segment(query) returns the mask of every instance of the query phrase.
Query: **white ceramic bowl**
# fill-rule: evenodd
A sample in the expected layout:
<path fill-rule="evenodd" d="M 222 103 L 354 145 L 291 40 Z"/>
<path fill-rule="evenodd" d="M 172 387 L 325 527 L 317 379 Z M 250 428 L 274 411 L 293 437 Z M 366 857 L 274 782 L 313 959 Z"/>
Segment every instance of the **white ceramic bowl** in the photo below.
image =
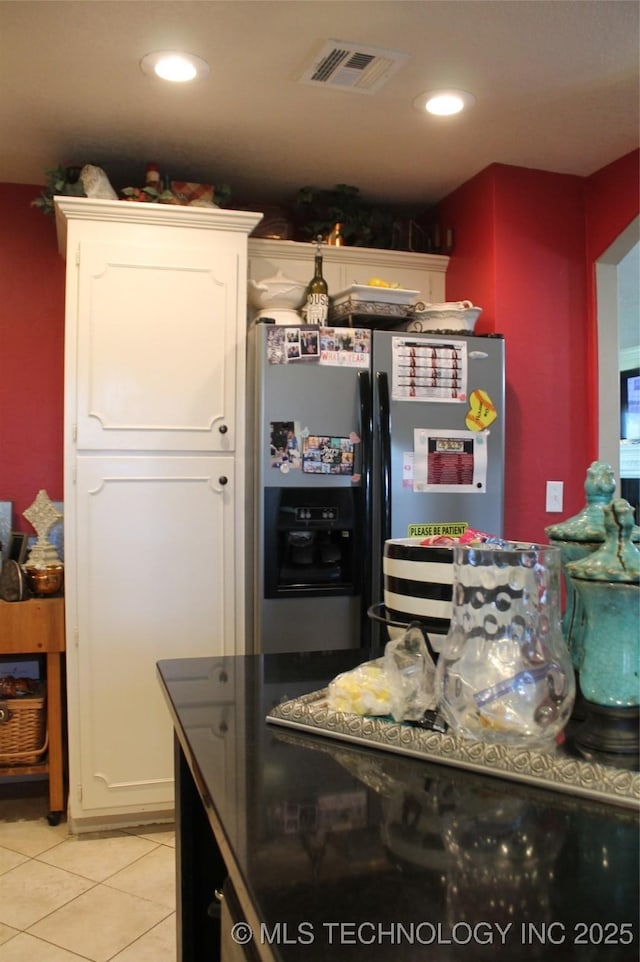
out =
<path fill-rule="evenodd" d="M 473 332 L 478 316 L 482 313 L 482 308 L 475 306 L 469 301 L 460 301 L 437 304 L 426 304 L 419 302 L 415 305 L 413 316 L 407 327 L 408 331 L 415 332 L 460 331 Z"/>
<path fill-rule="evenodd" d="M 279 270 L 275 276 L 259 281 L 249 279 L 248 284 L 248 294 L 251 305 L 258 311 L 273 309 L 295 310 L 303 305 L 307 283 L 287 278 Z"/>

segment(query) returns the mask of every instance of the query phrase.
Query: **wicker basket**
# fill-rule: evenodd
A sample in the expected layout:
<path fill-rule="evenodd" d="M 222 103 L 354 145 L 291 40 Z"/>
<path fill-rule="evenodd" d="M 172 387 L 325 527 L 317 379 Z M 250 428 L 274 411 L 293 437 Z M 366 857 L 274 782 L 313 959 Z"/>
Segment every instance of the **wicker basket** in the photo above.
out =
<path fill-rule="evenodd" d="M 46 725 L 45 698 L 43 689 L 42 692 L 32 696 L 0 700 L 0 766 L 27 765 L 39 764 L 47 750 L 48 736 Z"/>

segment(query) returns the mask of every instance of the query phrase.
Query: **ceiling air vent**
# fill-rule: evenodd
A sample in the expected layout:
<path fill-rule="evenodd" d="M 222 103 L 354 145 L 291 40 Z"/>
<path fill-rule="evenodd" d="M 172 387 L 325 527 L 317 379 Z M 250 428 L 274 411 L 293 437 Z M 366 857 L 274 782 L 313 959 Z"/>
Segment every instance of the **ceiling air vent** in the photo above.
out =
<path fill-rule="evenodd" d="M 329 40 L 314 57 L 312 62 L 304 71 L 299 80 L 303 83 L 367 94 L 375 93 L 402 65 L 409 55 L 401 52 L 371 47 L 355 43 L 333 40 Z"/>

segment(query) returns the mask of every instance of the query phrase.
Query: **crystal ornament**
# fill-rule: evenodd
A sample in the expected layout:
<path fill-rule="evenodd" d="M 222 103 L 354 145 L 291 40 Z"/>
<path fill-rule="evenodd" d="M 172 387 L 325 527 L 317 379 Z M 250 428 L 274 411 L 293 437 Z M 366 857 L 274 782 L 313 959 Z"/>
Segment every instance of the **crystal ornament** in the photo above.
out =
<path fill-rule="evenodd" d="M 62 564 L 54 545 L 49 542 L 48 536 L 52 528 L 63 516 L 54 506 L 45 490 L 41 489 L 30 507 L 23 512 L 23 517 L 32 525 L 37 535 L 37 541 L 31 549 L 27 561 L 27 566 L 42 567 Z"/>

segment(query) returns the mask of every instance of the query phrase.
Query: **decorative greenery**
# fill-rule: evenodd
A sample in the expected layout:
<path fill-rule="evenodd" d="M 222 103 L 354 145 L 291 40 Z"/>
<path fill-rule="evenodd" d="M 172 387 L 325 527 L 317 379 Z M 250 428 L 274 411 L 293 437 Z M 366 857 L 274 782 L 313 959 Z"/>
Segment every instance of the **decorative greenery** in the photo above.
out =
<path fill-rule="evenodd" d="M 54 211 L 53 197 L 57 195 L 77 196 L 86 197 L 82 183 L 79 179 L 81 167 L 58 167 L 45 170 L 46 184 L 39 197 L 33 200 L 31 206 L 41 208 L 45 214 L 53 215 Z"/>
<path fill-rule="evenodd" d="M 46 184 L 38 197 L 31 202 L 31 206 L 42 209 L 45 214 L 54 215 L 54 207 L 53 198 L 57 195 L 75 196 L 86 197 L 80 175 L 82 168 L 77 166 L 69 167 L 60 167 L 45 169 Z M 127 199 L 145 202 L 169 202 L 173 196 L 169 190 L 159 191 L 151 187 L 138 188 L 132 187 L 123 188 L 121 192 Z M 229 202 L 232 192 L 228 183 L 214 185 L 214 201 L 220 207 L 225 207 Z"/>
<path fill-rule="evenodd" d="M 415 218 L 415 212 L 386 205 L 374 205 L 364 200 L 357 186 L 338 184 L 329 189 L 306 186 L 300 189 L 295 200 L 294 212 L 300 234 L 313 239 L 320 235 L 326 239 L 337 223 L 341 223 L 341 234 L 346 245 L 387 249 L 402 249 L 404 228 Z M 39 197 L 32 201 L 32 206 L 42 209 L 45 214 L 51 215 L 54 211 L 53 197 L 57 195 L 86 196 L 80 177 L 81 167 L 60 167 L 45 170 L 46 184 Z M 126 200 L 151 203 L 171 203 L 175 201 L 168 185 L 162 190 L 146 187 L 125 187 L 120 192 Z M 232 192 L 228 183 L 214 184 L 214 203 L 223 208 L 229 204 Z"/>
<path fill-rule="evenodd" d="M 319 234 L 326 238 L 336 223 L 342 224 L 342 235 L 346 245 L 391 249 L 395 246 L 394 237 L 399 221 L 407 218 L 407 212 L 401 212 L 389 206 L 373 206 L 362 198 L 357 187 L 338 183 L 333 189 L 321 189 L 311 186 L 305 186 L 299 190 L 295 204 L 296 213 L 302 218 L 301 231 L 312 238 Z"/>
<path fill-rule="evenodd" d="M 214 201 L 218 206 L 223 207 L 229 203 L 232 192 L 231 188 L 227 183 L 214 185 Z"/>
<path fill-rule="evenodd" d="M 171 197 L 173 197 L 170 191 L 160 193 L 156 188 L 150 187 L 145 187 L 141 188 L 135 187 L 126 187 L 120 191 L 127 199 L 143 202 L 150 202 L 157 203 L 162 195 L 166 193 Z"/>
<path fill-rule="evenodd" d="M 177 199 L 169 187 L 165 187 L 161 192 L 153 187 L 146 186 L 141 188 L 135 187 L 122 188 L 121 192 L 127 199 L 138 202 L 157 203 L 176 203 Z M 219 207 L 224 207 L 228 202 L 231 196 L 231 189 L 228 184 L 214 185 L 214 202 Z"/>

